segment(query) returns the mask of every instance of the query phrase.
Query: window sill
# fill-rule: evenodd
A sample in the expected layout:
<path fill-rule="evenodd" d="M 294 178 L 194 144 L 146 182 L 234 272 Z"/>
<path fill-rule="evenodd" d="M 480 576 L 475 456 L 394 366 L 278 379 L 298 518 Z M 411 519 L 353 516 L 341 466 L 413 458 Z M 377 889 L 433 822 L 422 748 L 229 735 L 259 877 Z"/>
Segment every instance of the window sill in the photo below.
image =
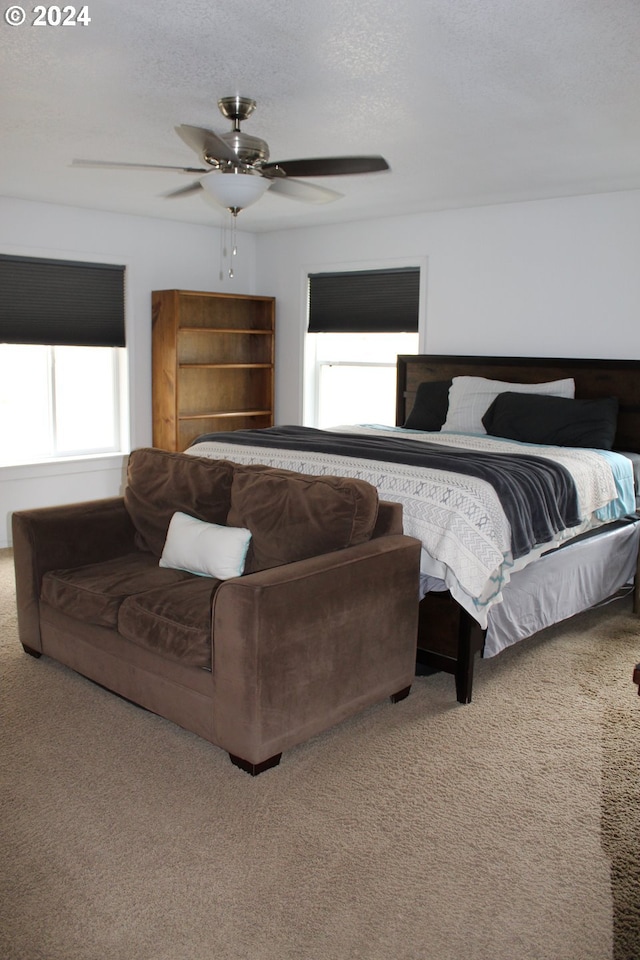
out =
<path fill-rule="evenodd" d="M 67 458 L 53 458 L 45 460 L 15 465 L 0 466 L 0 476 L 3 481 L 14 481 L 36 477 L 57 476 L 86 473 L 101 470 L 121 469 L 124 460 L 128 455 L 125 451 L 102 454 L 81 455 Z"/>

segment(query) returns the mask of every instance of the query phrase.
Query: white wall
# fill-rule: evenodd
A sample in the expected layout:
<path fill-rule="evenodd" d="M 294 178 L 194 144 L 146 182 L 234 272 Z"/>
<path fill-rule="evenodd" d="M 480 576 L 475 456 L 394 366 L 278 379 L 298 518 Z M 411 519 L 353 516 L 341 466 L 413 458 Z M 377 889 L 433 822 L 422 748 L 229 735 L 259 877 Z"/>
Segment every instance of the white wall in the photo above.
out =
<path fill-rule="evenodd" d="M 301 423 L 302 405 L 301 361 L 304 343 L 306 274 L 310 271 L 335 268 L 356 269 L 387 261 L 428 263 L 422 341 L 424 352 L 562 357 L 640 358 L 640 191 L 463 209 L 327 227 L 274 232 L 257 236 L 257 290 L 277 297 L 276 421 Z"/>
<path fill-rule="evenodd" d="M 221 262 L 221 231 L 215 228 L 10 199 L 0 197 L 0 253 L 82 259 L 126 264 L 127 345 L 131 418 L 130 429 L 130 447 L 151 444 L 151 291 L 155 289 L 185 289 L 255 293 L 255 236 L 239 232 L 233 281 L 226 276 L 226 264 Z M 116 495 L 122 490 L 123 458 L 111 456 L 63 463 L 0 468 L 0 547 L 10 544 L 10 516 L 13 510 Z"/>

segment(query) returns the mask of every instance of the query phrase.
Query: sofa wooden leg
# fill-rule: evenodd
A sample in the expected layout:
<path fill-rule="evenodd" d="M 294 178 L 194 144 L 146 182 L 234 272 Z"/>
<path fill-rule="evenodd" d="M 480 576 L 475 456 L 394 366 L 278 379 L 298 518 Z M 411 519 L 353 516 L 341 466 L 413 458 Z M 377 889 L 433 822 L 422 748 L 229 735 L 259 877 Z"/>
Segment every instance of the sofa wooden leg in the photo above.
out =
<path fill-rule="evenodd" d="M 392 703 L 396 703 L 401 701 L 405 699 L 410 694 L 411 685 L 408 686 L 393 694 L 390 697 Z"/>
<path fill-rule="evenodd" d="M 35 658 L 41 658 L 41 652 L 24 644 L 22 644 L 24 652 Z"/>
<path fill-rule="evenodd" d="M 232 763 L 251 775 L 256 776 L 268 769 L 276 766 L 279 764 L 282 754 L 279 753 L 258 764 L 255 764 L 235 755 L 228 753 Z"/>

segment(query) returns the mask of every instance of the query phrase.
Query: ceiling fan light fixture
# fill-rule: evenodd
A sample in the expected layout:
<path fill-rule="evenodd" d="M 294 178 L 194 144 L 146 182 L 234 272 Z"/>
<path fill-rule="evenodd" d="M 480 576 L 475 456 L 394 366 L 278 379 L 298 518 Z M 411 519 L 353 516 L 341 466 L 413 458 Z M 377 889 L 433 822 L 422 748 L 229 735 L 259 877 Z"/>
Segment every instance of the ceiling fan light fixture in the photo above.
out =
<path fill-rule="evenodd" d="M 271 185 L 271 180 L 258 174 L 237 170 L 226 171 L 212 171 L 201 178 L 200 183 L 206 192 L 210 195 L 222 206 L 236 212 L 247 207 L 260 199 Z"/>

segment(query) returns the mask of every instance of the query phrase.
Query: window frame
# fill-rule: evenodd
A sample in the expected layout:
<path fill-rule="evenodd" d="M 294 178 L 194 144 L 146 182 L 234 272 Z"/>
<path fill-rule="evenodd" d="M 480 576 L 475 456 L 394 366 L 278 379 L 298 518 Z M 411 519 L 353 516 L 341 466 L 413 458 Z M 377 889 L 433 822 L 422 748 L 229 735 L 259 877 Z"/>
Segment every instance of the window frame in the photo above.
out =
<path fill-rule="evenodd" d="M 413 268 L 419 268 L 418 330 L 418 353 L 426 352 L 426 301 L 428 257 L 409 257 L 402 259 L 311 264 L 302 268 L 301 278 L 302 314 L 304 321 L 302 336 L 301 365 L 301 423 L 314 427 L 318 423 L 319 409 L 319 370 L 316 347 L 318 334 L 309 333 L 309 277 L 314 274 L 323 273 L 342 273 Z M 380 364 L 386 368 L 392 364 Z"/>
<path fill-rule="evenodd" d="M 392 359 L 390 354 L 388 359 L 357 360 L 331 357 L 327 358 L 318 357 L 320 351 L 322 333 L 315 334 L 311 333 L 306 336 L 315 343 L 310 352 L 315 353 L 315 362 L 313 367 L 314 387 L 313 393 L 314 405 L 314 422 L 308 425 L 315 426 L 323 429 L 322 420 L 323 412 L 321 391 L 323 372 L 326 368 L 344 367 L 395 372 L 397 367 L 396 357 L 398 353 L 409 354 L 414 352 L 413 347 L 407 344 L 396 350 Z M 382 422 L 384 418 L 376 417 L 375 413 L 367 412 L 367 414 L 353 419 L 349 415 L 346 421 L 343 415 L 331 418 L 331 425 L 347 422 Z M 394 395 L 388 417 L 385 421 L 391 426 L 395 419 L 396 400 Z M 358 333 L 357 337 L 377 338 L 387 335 L 378 333 Z M 404 333 L 405 337 L 417 337 L 417 333 Z M 385 394 L 387 388 L 385 383 Z"/>
<path fill-rule="evenodd" d="M 85 457 L 110 456 L 123 452 L 126 429 L 123 377 L 126 370 L 125 349 L 116 347 L 81 348 L 106 352 L 99 382 L 100 392 L 88 395 L 94 409 L 103 388 L 110 390 L 109 403 L 105 403 L 99 413 L 104 440 L 111 438 L 111 443 L 90 443 L 95 437 L 80 430 L 79 437 L 86 436 L 87 442 L 84 446 L 65 445 L 64 432 L 70 428 L 73 435 L 73 413 L 70 409 L 70 402 L 75 409 L 75 397 L 63 397 L 67 381 L 60 372 L 69 361 L 60 355 L 59 351 L 66 349 L 66 345 L 2 344 L 0 350 L 8 350 L 3 359 L 2 366 L 15 364 L 16 370 L 22 370 L 25 364 L 31 369 L 35 369 L 35 381 L 26 380 L 27 394 L 13 394 L 11 374 L 5 384 L 9 398 L 9 413 L 20 421 L 20 409 L 24 410 L 25 398 L 31 395 L 30 383 L 40 391 L 35 407 L 35 420 L 31 420 L 30 412 L 25 410 L 26 429 L 34 428 L 33 454 L 28 454 L 23 446 L 13 444 L 7 437 L 8 448 L 0 451 L 0 469 L 24 464 L 47 463 Z M 19 351 L 23 349 L 37 351 L 36 355 L 13 359 L 11 351 Z M 78 369 L 76 357 L 71 372 Z M 66 400 L 66 417 L 63 409 Z M 77 439 L 68 435 L 67 440 Z"/>
<path fill-rule="evenodd" d="M 109 469 L 131 450 L 133 421 L 131 372 L 135 364 L 135 339 L 132 335 L 131 318 L 133 310 L 132 277 L 134 270 L 127 256 L 96 255 L 83 251 L 80 260 L 78 250 L 52 249 L 4 245 L 0 249 L 0 253 L 6 257 L 50 260 L 91 265 L 111 266 L 122 269 L 124 308 L 124 346 L 106 347 L 114 351 L 113 373 L 116 379 L 113 410 L 114 426 L 119 442 L 114 449 L 84 450 L 46 457 L 23 460 L 19 463 L 0 465 L 0 475 L 8 480 L 38 476 L 42 469 L 48 471 L 56 469 L 53 465 L 58 464 L 63 471 L 67 469 L 82 469 L 82 462 L 92 463 L 99 461 Z M 72 468 L 71 464 L 77 464 L 77 468 Z"/>

